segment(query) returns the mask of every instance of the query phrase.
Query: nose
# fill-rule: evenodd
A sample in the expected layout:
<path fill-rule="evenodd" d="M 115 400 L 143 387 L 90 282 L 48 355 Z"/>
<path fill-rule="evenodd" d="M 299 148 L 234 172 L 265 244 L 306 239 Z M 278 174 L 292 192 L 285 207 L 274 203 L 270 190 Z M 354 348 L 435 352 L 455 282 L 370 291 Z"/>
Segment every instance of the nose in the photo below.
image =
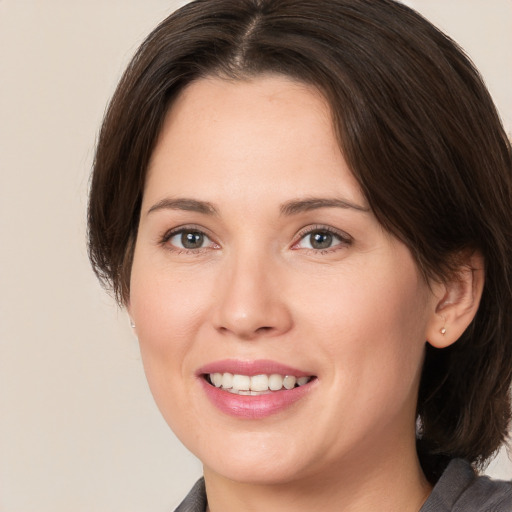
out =
<path fill-rule="evenodd" d="M 292 315 L 287 303 L 286 288 L 283 284 L 282 275 L 277 264 L 268 257 L 252 255 L 250 256 L 241 256 L 234 261 L 225 261 L 225 269 L 218 277 L 218 284 L 213 319 L 215 328 L 224 335 L 232 335 L 244 340 L 251 340 L 263 337 L 274 337 L 285 333 L 292 328 Z"/>

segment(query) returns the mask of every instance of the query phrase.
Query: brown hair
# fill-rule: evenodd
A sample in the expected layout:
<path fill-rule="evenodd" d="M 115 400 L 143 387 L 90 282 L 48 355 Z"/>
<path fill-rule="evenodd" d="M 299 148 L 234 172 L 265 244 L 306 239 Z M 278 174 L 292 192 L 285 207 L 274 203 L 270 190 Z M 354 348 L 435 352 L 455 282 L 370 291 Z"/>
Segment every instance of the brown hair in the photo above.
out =
<path fill-rule="evenodd" d="M 143 43 L 125 73 L 108 108 L 100 134 L 92 178 L 89 211 L 89 251 L 94 270 L 102 282 L 113 289 L 120 303 L 129 300 L 129 279 L 146 169 L 164 117 L 175 96 L 191 81 L 213 74 L 241 80 L 265 72 L 281 73 L 316 86 L 329 101 L 341 149 L 373 211 L 383 226 L 407 245 L 427 279 L 448 279 L 457 268 L 457 254 L 477 248 L 485 257 L 486 279 L 481 305 L 472 324 L 453 346 L 439 351 L 428 345 L 417 406 L 422 428 L 417 448 L 426 474 L 433 482 L 451 457 L 461 457 L 480 465 L 505 441 L 510 420 L 510 385 L 512 377 L 512 152 L 491 99 L 477 71 L 454 42 L 411 9 L 391 0 L 197 0 L 180 9 L 161 23 Z"/>

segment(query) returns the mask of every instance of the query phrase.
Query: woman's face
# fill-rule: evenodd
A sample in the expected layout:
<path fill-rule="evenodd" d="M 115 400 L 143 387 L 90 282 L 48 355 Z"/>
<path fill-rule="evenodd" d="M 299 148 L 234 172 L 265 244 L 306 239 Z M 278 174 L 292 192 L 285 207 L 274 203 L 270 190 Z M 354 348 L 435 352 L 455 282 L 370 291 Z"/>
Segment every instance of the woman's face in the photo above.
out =
<path fill-rule="evenodd" d="M 149 166 L 132 269 L 129 311 L 135 322 L 148 382 L 162 414 L 183 443 L 202 460 L 206 472 L 245 482 L 287 482 L 351 468 L 413 453 L 416 398 L 427 329 L 434 315 L 436 299 L 421 277 L 407 248 L 381 228 L 365 200 L 338 147 L 326 102 L 314 88 L 277 76 L 263 76 L 249 81 L 231 81 L 214 78 L 198 80 L 183 91 L 169 112 Z"/>

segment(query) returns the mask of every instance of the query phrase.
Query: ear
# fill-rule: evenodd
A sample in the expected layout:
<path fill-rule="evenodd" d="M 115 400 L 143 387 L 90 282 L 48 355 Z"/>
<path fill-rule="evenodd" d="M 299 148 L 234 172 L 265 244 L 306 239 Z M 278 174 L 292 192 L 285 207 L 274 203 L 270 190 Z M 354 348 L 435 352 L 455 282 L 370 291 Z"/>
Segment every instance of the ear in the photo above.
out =
<path fill-rule="evenodd" d="M 456 342 L 470 324 L 477 312 L 482 294 L 485 279 L 484 260 L 479 251 L 471 253 L 461 262 L 458 272 L 450 281 L 441 284 L 437 287 L 435 310 L 427 329 L 427 341 L 436 348 L 444 348 Z"/>

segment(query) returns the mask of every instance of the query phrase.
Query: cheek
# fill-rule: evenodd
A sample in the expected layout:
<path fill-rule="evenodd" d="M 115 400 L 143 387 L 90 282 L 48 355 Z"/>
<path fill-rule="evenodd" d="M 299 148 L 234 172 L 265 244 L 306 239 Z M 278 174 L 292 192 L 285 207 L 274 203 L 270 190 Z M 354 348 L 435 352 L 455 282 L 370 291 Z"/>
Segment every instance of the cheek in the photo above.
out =
<path fill-rule="evenodd" d="M 135 320 L 137 327 L 137 332 L 144 344 L 150 344 L 156 349 L 164 351 L 170 348 L 179 349 L 180 344 L 198 328 L 200 320 L 208 306 L 212 296 L 211 289 L 207 279 L 198 279 L 188 275 L 181 275 L 173 269 L 165 268 L 157 269 L 154 265 L 144 265 L 143 261 L 135 259 L 132 273 L 130 299 L 130 312 Z"/>
<path fill-rule="evenodd" d="M 190 408 L 188 404 L 194 399 L 191 395 L 190 378 L 193 367 L 191 362 L 197 349 L 194 342 L 201 327 L 201 320 L 206 304 L 207 286 L 198 287 L 195 283 L 165 269 L 157 272 L 154 265 L 144 265 L 142 261 L 135 259 L 132 271 L 130 302 L 130 313 L 134 320 L 144 369 L 148 383 L 155 401 L 167 423 L 178 433 L 181 428 L 185 432 L 194 426 L 189 420 L 189 415 L 182 413 Z"/>
<path fill-rule="evenodd" d="M 421 283 L 416 286 L 408 284 L 404 286 L 404 280 L 382 280 L 369 278 L 367 287 L 359 282 L 348 285 L 346 281 L 344 291 L 336 287 L 331 290 L 331 300 L 326 293 L 315 309 L 308 310 L 309 317 L 316 318 L 315 327 L 310 330 L 315 333 L 329 367 L 324 379 L 328 387 L 333 390 L 331 408 L 322 413 L 329 417 L 328 423 L 335 426 L 332 444 L 337 447 L 337 431 L 342 428 L 348 438 L 359 438 L 362 433 L 372 431 L 376 436 L 379 430 L 404 425 L 408 428 L 414 420 L 419 382 L 424 355 L 424 338 L 426 315 L 426 304 Z M 320 302 L 329 306 L 320 307 Z"/>
<path fill-rule="evenodd" d="M 298 285 L 291 295 L 302 298 L 298 303 L 303 312 L 302 317 L 312 319 L 320 333 L 330 330 L 337 331 L 340 339 L 349 339 L 364 341 L 365 333 L 380 330 L 383 339 L 392 333 L 402 333 L 401 338 L 412 338 L 424 329 L 427 310 L 427 297 L 424 290 L 424 286 L 417 277 L 415 272 L 406 272 L 406 277 L 396 276 L 384 277 L 376 272 L 364 269 L 347 272 L 318 283 L 313 291 L 309 285 Z M 325 339 L 333 338 L 332 334 Z"/>
<path fill-rule="evenodd" d="M 144 255 L 136 252 L 132 269 L 130 288 L 130 313 L 136 325 L 136 332 L 139 342 L 142 359 L 147 379 L 158 406 L 170 389 L 178 383 L 183 373 L 183 366 L 190 348 L 190 335 L 196 330 L 199 311 L 197 289 L 178 277 L 163 265 L 160 269 L 153 261 L 148 262 Z"/>
<path fill-rule="evenodd" d="M 382 387 L 392 387 L 399 380 L 407 381 L 411 385 L 418 377 L 422 365 L 429 308 L 429 297 L 426 286 L 417 274 L 414 264 L 406 261 L 400 268 L 400 272 L 392 272 L 376 265 L 373 270 L 368 265 L 360 269 L 353 267 L 345 274 L 324 282 L 324 286 L 317 287 L 315 293 L 311 293 L 309 299 L 301 302 L 302 312 L 301 316 L 308 325 L 309 337 L 319 341 L 318 350 L 324 350 L 330 356 L 333 367 L 340 366 L 345 374 L 347 368 L 360 374 L 354 377 L 359 381 Z M 305 295 L 298 289 L 295 296 Z M 333 370 L 333 374 L 341 375 Z"/>

